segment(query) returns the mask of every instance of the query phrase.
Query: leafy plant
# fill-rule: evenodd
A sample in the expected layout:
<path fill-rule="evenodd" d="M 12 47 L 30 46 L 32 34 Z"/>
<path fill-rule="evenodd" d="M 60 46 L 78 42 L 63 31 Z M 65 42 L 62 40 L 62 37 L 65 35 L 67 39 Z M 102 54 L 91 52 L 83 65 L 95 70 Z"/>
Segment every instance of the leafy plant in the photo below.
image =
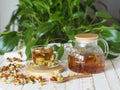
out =
<path fill-rule="evenodd" d="M 58 55 L 57 57 L 59 61 L 62 57 L 64 53 L 64 49 L 65 51 L 64 46 L 65 45 L 59 45 L 61 46 L 54 45 L 54 47 L 55 51 L 59 54 Z"/>
<path fill-rule="evenodd" d="M 95 7 L 94 6 L 94 0 L 45 0 L 19 0 L 18 9 L 14 11 L 10 21 L 8 25 L 7 24 L 6 29 L 2 34 L 1 32 L 0 45 L 0 54 L 4 54 L 6 52 L 13 50 L 15 46 L 20 45 L 18 46 L 25 45 L 26 47 L 26 54 L 29 59 L 30 55 L 30 48 L 34 45 L 41 45 L 51 43 L 65 43 L 70 41 L 74 42 L 74 35 L 78 34 L 79 33 L 85 33 L 90 32 L 99 34 L 100 36 L 101 37 L 108 41 L 108 43 L 112 52 L 120 52 L 120 46 L 118 45 L 120 42 L 120 33 L 119 28 L 117 25 L 113 25 L 107 26 L 106 23 L 109 20 L 115 20 L 107 12 L 101 11 L 97 11 Z M 18 26 L 18 30 L 17 31 L 13 30 L 16 25 Z"/>

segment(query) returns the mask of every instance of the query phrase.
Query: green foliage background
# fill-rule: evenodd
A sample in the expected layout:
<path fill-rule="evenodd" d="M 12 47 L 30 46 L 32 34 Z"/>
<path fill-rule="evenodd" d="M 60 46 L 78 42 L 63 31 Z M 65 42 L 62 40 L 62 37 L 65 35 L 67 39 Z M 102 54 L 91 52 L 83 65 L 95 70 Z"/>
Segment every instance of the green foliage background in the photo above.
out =
<path fill-rule="evenodd" d="M 110 51 L 120 53 L 120 41 L 119 20 L 118 22 L 118 26 L 117 24 L 113 24 L 108 26 L 105 24 L 110 20 L 112 20 L 117 21 L 110 15 L 104 11 L 97 11 L 95 7 L 94 6 L 94 0 L 84 0 L 86 1 L 80 0 L 19 0 L 18 9 L 14 11 L 10 21 L 8 25 L 6 26 L 6 30 L 0 34 L 0 54 L 4 54 L 6 52 L 12 51 L 15 47 L 19 45 L 20 47 L 24 45 L 26 46 L 26 54 L 29 59 L 30 55 L 30 48 L 34 45 L 42 45 L 50 43 L 65 43 L 69 41 L 74 41 L 74 35 L 78 34 L 79 33 L 86 33 L 88 32 L 95 33 L 99 34 L 99 36 L 107 41 L 109 45 L 110 49 Z M 18 31 L 15 31 L 14 28 L 15 25 L 18 25 Z M 117 56 L 109 54 L 108 58 L 112 58 Z"/>

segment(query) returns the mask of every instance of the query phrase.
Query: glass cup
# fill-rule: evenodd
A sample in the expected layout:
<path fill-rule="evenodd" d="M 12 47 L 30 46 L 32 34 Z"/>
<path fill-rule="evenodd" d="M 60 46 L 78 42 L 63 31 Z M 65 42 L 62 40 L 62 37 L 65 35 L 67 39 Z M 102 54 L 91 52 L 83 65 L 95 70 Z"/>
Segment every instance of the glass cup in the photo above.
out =
<path fill-rule="evenodd" d="M 40 46 L 34 46 L 31 48 L 32 58 L 33 62 L 35 66 L 43 67 L 46 68 L 44 67 L 51 68 L 58 66 L 60 63 L 59 59 L 58 61 L 57 59 L 58 55 L 57 50 L 56 52 L 53 45 L 49 46 L 51 45 L 42 45 Z"/>

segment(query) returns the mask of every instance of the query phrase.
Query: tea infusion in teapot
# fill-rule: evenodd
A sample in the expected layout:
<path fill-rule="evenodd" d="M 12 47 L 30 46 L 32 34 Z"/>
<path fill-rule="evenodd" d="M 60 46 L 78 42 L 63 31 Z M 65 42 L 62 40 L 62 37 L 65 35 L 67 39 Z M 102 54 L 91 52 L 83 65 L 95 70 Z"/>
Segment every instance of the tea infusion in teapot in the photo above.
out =
<path fill-rule="evenodd" d="M 80 73 L 97 73 L 102 72 L 104 71 L 105 63 L 105 59 L 104 54 L 102 50 L 98 45 L 97 43 L 98 39 L 98 35 L 97 34 L 93 34 L 89 33 L 87 34 L 78 34 L 75 36 L 76 42 L 76 43 L 75 47 L 70 50 L 68 57 L 68 65 L 69 69 L 75 72 Z"/>

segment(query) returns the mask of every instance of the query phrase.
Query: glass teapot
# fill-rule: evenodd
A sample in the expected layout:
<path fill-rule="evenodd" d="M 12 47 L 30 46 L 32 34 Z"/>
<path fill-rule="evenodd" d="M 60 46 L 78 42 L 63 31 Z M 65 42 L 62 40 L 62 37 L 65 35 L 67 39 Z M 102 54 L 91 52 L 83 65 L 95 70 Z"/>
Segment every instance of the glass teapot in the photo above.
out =
<path fill-rule="evenodd" d="M 101 39 L 97 39 L 100 37 L 96 34 L 88 33 L 86 34 L 77 34 L 75 37 L 75 47 L 70 49 L 68 56 L 68 65 L 69 69 L 75 72 L 80 73 L 97 73 L 102 72 L 104 71 L 105 63 L 105 58 L 107 55 L 109 50 L 108 45 L 105 40 Z M 103 51 L 98 45 L 98 43 L 97 45 L 98 40 L 102 40 L 103 43 L 105 47 L 105 54 Z"/>

